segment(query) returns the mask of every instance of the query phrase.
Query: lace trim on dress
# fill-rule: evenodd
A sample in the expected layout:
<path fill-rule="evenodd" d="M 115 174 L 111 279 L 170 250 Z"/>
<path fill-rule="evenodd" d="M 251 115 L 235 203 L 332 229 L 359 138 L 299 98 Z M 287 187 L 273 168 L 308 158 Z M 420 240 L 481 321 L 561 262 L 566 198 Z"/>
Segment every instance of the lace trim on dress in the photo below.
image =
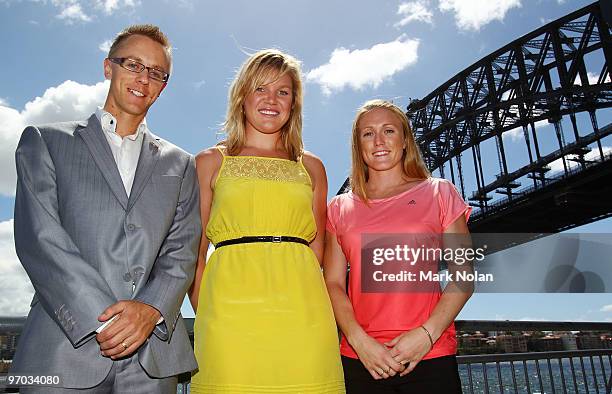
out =
<path fill-rule="evenodd" d="M 274 158 L 251 156 L 224 156 L 223 168 L 221 170 L 220 177 L 235 178 L 247 178 L 273 181 L 299 183 L 307 185 L 311 185 L 310 177 L 301 163 L 279 158 Z"/>

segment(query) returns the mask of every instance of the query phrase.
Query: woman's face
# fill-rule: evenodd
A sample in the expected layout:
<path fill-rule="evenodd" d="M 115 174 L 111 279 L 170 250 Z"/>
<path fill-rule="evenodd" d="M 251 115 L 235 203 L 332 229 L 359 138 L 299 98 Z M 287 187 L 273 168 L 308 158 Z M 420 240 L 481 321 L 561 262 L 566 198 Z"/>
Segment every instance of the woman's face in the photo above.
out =
<path fill-rule="evenodd" d="M 265 134 L 273 134 L 281 130 L 288 120 L 290 116 L 293 100 L 293 82 L 290 76 L 286 74 L 277 79 L 275 73 L 271 73 L 267 80 L 253 92 L 246 96 L 245 101 L 243 106 L 246 120 L 246 131 L 249 132 L 257 131 Z"/>
<path fill-rule="evenodd" d="M 402 165 L 402 160 L 406 142 L 404 138 L 401 120 L 392 111 L 382 108 L 375 108 L 362 115 L 357 125 L 361 150 L 363 159 L 369 169 L 376 171 L 385 171 Z"/>

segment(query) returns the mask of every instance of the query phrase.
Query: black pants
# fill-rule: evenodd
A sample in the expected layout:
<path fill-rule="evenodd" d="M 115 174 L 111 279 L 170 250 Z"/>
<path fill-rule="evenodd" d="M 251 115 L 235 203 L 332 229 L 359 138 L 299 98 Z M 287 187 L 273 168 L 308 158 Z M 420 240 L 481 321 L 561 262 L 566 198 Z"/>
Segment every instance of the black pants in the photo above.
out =
<path fill-rule="evenodd" d="M 402 377 L 398 375 L 386 379 L 374 380 L 360 360 L 342 356 L 342 360 L 347 394 L 449 394 L 462 393 L 461 385 L 455 356 L 448 356 L 430 359 L 421 361 L 411 373 Z"/>

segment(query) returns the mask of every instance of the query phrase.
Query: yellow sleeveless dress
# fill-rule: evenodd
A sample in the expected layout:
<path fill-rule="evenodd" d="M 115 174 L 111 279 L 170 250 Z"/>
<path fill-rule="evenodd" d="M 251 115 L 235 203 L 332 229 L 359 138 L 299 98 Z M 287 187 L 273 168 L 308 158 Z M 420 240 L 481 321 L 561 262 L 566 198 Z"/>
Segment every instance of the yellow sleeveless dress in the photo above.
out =
<path fill-rule="evenodd" d="M 213 252 L 208 261 L 202 279 L 194 328 L 195 340 L 194 348 L 199 367 L 191 382 L 191 393 L 345 393 L 336 327 L 331 306 L 317 258 L 309 247 L 302 244 L 284 242 L 280 243 L 246 243 L 221 247 Z M 310 178 L 301 161 L 249 156 L 224 156 L 214 188 L 214 195 L 206 234 L 213 244 L 236 237 L 264 235 L 301 237 L 311 242 L 317 232 L 312 207 L 313 192 Z"/>

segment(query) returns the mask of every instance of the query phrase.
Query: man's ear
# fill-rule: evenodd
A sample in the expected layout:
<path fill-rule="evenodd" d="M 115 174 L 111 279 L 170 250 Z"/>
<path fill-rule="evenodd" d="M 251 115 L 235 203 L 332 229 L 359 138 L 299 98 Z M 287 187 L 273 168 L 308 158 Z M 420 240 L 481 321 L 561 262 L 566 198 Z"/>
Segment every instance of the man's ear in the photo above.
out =
<path fill-rule="evenodd" d="M 103 62 L 103 66 L 105 79 L 110 80 L 112 77 L 112 69 L 110 59 L 109 61 L 106 57 Z"/>

